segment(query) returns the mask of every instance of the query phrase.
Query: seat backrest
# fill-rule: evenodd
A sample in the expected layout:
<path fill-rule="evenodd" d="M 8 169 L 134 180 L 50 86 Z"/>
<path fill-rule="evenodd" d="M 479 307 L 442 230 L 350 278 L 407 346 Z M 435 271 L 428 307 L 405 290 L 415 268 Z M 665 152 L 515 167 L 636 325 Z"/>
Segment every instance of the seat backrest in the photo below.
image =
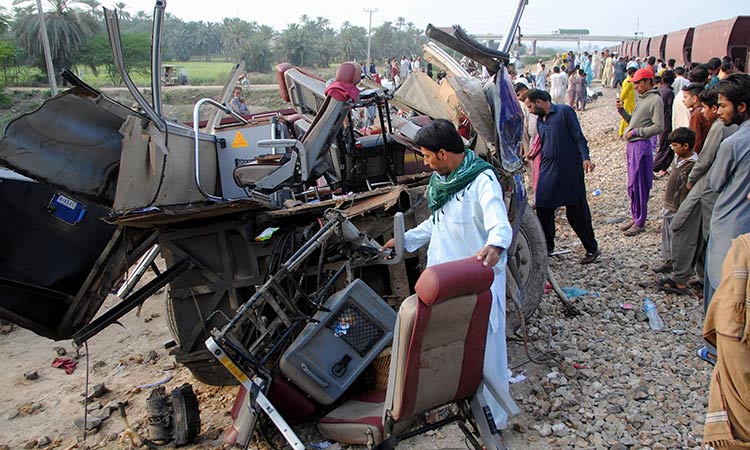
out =
<path fill-rule="evenodd" d="M 319 107 L 313 121 L 301 141 L 304 145 L 306 155 L 300 155 L 302 162 L 302 181 L 307 182 L 318 178 L 330 169 L 326 153 L 338 133 L 343 127 L 345 118 L 347 118 L 354 102 L 358 100 L 358 90 L 355 85 L 361 80 L 361 68 L 357 63 L 345 62 L 337 69 L 335 81 L 330 84 L 325 90 L 326 97 L 324 101 Z"/>
<path fill-rule="evenodd" d="M 391 365 L 385 408 L 396 422 L 444 404 L 474 395 L 482 379 L 485 343 L 489 316 L 492 299 L 490 289 L 494 276 L 493 270 L 472 257 L 465 259 L 433 266 L 425 270 L 415 286 L 416 294 L 404 301 L 400 308 L 394 332 Z"/>

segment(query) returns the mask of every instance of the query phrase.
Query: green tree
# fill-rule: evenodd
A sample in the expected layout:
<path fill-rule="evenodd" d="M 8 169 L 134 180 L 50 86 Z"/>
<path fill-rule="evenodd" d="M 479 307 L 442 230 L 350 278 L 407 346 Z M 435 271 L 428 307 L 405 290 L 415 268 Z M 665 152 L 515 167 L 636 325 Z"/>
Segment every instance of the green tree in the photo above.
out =
<path fill-rule="evenodd" d="M 309 54 L 306 49 L 310 42 L 306 40 L 302 27 L 298 24 L 288 24 L 286 29 L 281 32 L 276 42 L 277 60 L 281 61 L 285 61 L 297 66 L 302 66 L 310 63 L 311 58 L 306 58 Z"/>
<path fill-rule="evenodd" d="M 328 20 L 322 17 L 318 17 L 314 20 L 303 14 L 298 23 L 289 24 L 280 34 L 276 42 L 276 49 L 278 60 L 284 60 L 296 65 L 319 66 L 328 66 L 339 54 L 338 36 Z"/>
<path fill-rule="evenodd" d="M 52 61 L 56 71 L 75 65 L 82 51 L 85 47 L 87 38 L 95 33 L 99 28 L 99 24 L 87 13 L 71 6 L 76 1 L 70 0 L 48 0 L 48 4 L 52 6 L 52 10 L 44 12 L 45 20 L 49 38 Z M 20 45 L 32 59 L 35 64 L 43 70 L 46 70 L 42 41 L 40 37 L 40 29 L 39 18 L 32 7 L 17 9 L 17 15 L 13 26 L 16 39 Z M 13 4 L 20 4 L 29 0 L 16 0 Z"/>
<path fill-rule="evenodd" d="M 354 59 L 363 61 L 366 57 L 367 45 L 367 30 L 363 27 L 357 26 L 353 26 L 347 21 L 342 24 L 338 37 L 340 53 L 340 56 L 343 61 L 355 60 Z"/>
<path fill-rule="evenodd" d="M 243 55 L 243 45 L 250 36 L 251 32 L 251 24 L 238 18 L 223 18 L 222 41 L 224 50 L 234 62 L 239 61 Z"/>
<path fill-rule="evenodd" d="M 269 72 L 274 59 L 271 44 L 275 34 L 274 30 L 270 27 L 265 25 L 257 25 L 254 21 L 251 25 L 251 31 L 250 35 L 244 43 L 242 47 L 242 58 L 245 62 L 248 71 Z"/>
<path fill-rule="evenodd" d="M 150 33 L 125 33 L 121 35 L 122 40 L 123 56 L 126 68 L 132 73 L 150 74 L 150 62 L 151 38 Z M 82 63 L 91 68 L 94 74 L 98 75 L 99 69 L 103 67 L 113 84 L 120 84 L 122 80 L 114 64 L 107 34 L 99 34 L 89 39 L 82 57 Z"/>

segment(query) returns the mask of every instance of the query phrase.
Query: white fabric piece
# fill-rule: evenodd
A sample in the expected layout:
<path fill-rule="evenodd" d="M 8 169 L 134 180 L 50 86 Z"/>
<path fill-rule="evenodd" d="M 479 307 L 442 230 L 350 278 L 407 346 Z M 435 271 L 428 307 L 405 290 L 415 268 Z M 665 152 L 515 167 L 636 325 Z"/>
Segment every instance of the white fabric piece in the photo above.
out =
<path fill-rule="evenodd" d="M 675 96 L 673 101 L 672 120 L 672 129 L 674 130 L 681 127 L 690 127 L 690 113 L 689 109 L 685 106 L 683 101 L 684 97 L 684 94 L 682 90 L 676 91 Z"/>
<path fill-rule="evenodd" d="M 501 186 L 492 170 L 488 169 L 478 175 L 467 188 L 457 194 L 443 206 L 436 217 L 430 217 L 414 228 L 405 233 L 405 247 L 407 251 L 412 252 L 428 243 L 427 266 L 463 259 L 474 255 L 486 245 L 492 245 L 507 249 L 512 242 L 512 229 L 508 219 Z M 486 342 L 483 375 L 486 382 L 491 383 L 498 392 L 507 392 L 509 399 L 508 363 L 505 333 L 506 307 L 505 300 L 507 250 L 502 250 L 500 260 L 494 267 L 494 279 L 491 289 L 493 300 L 490 313 L 488 333 Z M 506 428 L 508 414 L 484 387 L 484 394 L 488 401 L 494 418 L 499 429 Z"/>

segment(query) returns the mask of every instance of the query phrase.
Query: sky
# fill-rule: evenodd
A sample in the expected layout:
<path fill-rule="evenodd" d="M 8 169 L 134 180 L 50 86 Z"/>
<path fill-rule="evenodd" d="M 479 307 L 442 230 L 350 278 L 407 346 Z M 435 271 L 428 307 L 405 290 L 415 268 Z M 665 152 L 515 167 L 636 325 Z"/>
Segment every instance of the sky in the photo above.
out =
<path fill-rule="evenodd" d="M 301 15 L 306 14 L 311 17 L 326 16 L 336 29 L 345 21 L 367 28 L 369 16 L 363 8 L 378 8 L 372 16 L 373 27 L 401 16 L 422 30 L 429 23 L 438 26 L 460 25 L 470 33 L 503 33 L 517 4 L 517 0 L 472 0 L 465 4 L 451 0 L 381 0 L 377 2 L 346 2 L 334 0 L 285 0 L 278 3 L 266 0 L 167 0 L 167 11 L 186 21 L 220 21 L 225 17 L 235 17 L 271 26 L 278 30 L 285 28 L 287 24 L 297 22 Z M 632 36 L 637 31 L 643 32 L 646 37 L 740 15 L 750 15 L 750 0 L 680 0 L 673 2 L 646 0 L 630 0 L 615 2 L 611 0 L 577 0 L 573 2 L 563 2 L 559 0 L 529 0 L 521 22 L 522 33 L 549 33 L 560 28 L 588 29 L 593 34 Z M 132 13 L 142 10 L 150 12 L 155 4 L 154 0 L 123 0 L 127 6 L 126 11 Z M 12 10 L 12 0 L 0 0 L 0 5 Z M 115 0 L 98 0 L 105 6 L 113 7 Z M 73 5 L 76 0 L 68 0 Z"/>

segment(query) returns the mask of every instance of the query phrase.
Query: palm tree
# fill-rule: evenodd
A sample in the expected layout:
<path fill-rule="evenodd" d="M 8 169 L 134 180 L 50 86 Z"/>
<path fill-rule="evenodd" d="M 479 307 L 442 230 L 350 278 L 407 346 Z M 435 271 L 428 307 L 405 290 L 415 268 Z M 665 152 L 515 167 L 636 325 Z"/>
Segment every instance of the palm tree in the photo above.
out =
<path fill-rule="evenodd" d="M 44 12 L 50 43 L 53 64 L 58 70 L 74 65 L 79 54 L 84 49 L 87 38 L 95 33 L 100 26 L 91 15 L 71 6 L 76 0 L 47 0 L 53 10 Z M 40 36 L 40 24 L 38 15 L 34 13 L 33 8 L 19 9 L 14 26 L 14 33 L 20 45 L 36 62 L 39 67 L 45 68 L 43 48 Z M 15 0 L 14 4 L 24 3 L 29 0 Z"/>
<path fill-rule="evenodd" d="M 395 25 L 397 29 L 397 30 L 401 31 L 403 27 L 407 26 L 406 25 L 406 21 L 404 17 L 398 17 Z"/>
<path fill-rule="evenodd" d="M 222 43 L 225 50 L 233 61 L 240 61 L 243 52 L 242 49 L 244 43 L 249 36 L 251 31 L 251 27 L 249 23 L 238 18 L 224 18 L 223 22 L 222 39 Z"/>
<path fill-rule="evenodd" d="M 366 57 L 367 31 L 364 27 L 353 26 L 347 21 L 343 23 L 338 36 L 340 51 L 340 55 L 344 61 L 354 60 L 355 59 L 362 60 Z"/>
<path fill-rule="evenodd" d="M 115 6 L 118 11 L 118 15 L 120 19 L 126 20 L 130 20 L 132 16 L 129 12 L 125 11 L 127 4 L 123 2 L 118 2 L 114 4 L 116 5 Z"/>
<path fill-rule="evenodd" d="M 79 0 L 80 3 L 90 8 L 89 14 L 93 17 L 98 20 L 102 19 L 103 15 L 103 11 L 101 9 L 102 4 L 96 0 Z"/>

